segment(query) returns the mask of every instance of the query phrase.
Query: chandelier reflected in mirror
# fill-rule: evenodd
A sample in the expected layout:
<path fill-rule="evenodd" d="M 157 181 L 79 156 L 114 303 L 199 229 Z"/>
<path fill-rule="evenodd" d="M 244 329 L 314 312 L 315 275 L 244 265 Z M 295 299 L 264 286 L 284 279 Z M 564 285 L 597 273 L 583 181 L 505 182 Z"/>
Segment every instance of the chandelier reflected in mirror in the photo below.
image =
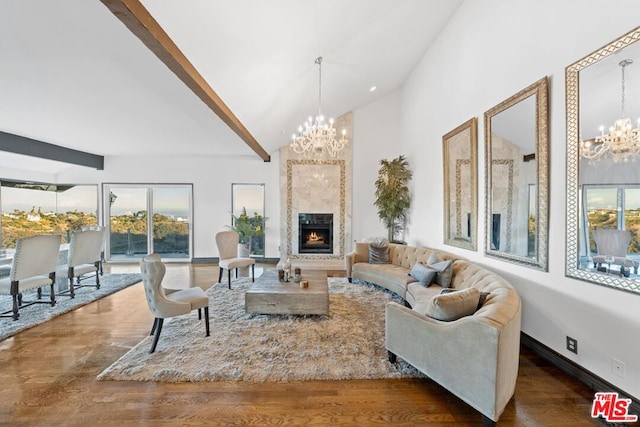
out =
<path fill-rule="evenodd" d="M 348 143 L 346 136 L 346 129 L 342 130 L 340 139 L 337 139 L 337 132 L 335 128 L 333 119 L 326 121 L 321 111 L 322 91 L 322 57 L 318 57 L 315 61 L 319 69 L 318 113 L 315 117 L 310 116 L 304 124 L 298 128 L 298 132 L 294 134 L 289 148 L 296 153 L 305 157 L 322 156 L 329 155 L 327 156 L 335 157 L 345 148 Z"/>
<path fill-rule="evenodd" d="M 625 68 L 633 63 L 629 58 L 618 63 L 622 71 L 622 77 L 621 114 L 621 118 L 616 121 L 607 134 L 604 133 L 604 126 L 600 127 L 600 135 L 590 140 L 580 140 L 580 153 L 582 157 L 592 161 L 598 160 L 602 158 L 610 158 L 616 163 L 624 163 L 637 160 L 636 159 L 640 153 L 640 129 L 637 127 L 633 128 L 630 118 L 625 117 Z M 640 118 L 637 125 L 640 126 Z"/>

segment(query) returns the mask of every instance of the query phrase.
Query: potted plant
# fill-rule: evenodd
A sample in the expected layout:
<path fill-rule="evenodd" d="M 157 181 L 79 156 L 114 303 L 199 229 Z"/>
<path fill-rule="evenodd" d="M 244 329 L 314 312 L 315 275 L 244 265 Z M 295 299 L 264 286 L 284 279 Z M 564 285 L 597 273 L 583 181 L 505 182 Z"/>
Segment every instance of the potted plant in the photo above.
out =
<path fill-rule="evenodd" d="M 248 257 L 251 253 L 255 254 L 264 253 L 264 228 L 265 218 L 257 213 L 256 211 L 251 218 L 247 213 L 244 206 L 239 216 L 232 215 L 233 217 L 233 222 L 230 228 L 238 233 L 239 237 L 238 254 L 239 257 Z M 262 239 L 253 239 L 256 237 L 262 237 Z"/>
<path fill-rule="evenodd" d="M 412 177 L 412 172 L 405 157 L 403 155 L 391 160 L 384 159 L 380 161 L 380 167 L 375 185 L 376 189 L 375 194 L 376 199 L 374 203 L 378 210 L 378 215 L 383 222 L 388 231 L 388 239 L 390 242 L 405 243 L 396 239 L 405 229 L 407 220 L 407 216 L 411 201 L 408 184 Z"/>

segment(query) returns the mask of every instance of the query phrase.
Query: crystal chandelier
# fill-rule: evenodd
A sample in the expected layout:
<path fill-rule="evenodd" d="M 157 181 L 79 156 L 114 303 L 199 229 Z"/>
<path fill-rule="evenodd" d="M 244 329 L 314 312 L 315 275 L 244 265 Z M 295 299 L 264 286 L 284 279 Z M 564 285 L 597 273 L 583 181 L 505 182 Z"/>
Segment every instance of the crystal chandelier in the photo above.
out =
<path fill-rule="evenodd" d="M 327 123 L 321 112 L 322 68 L 322 57 L 318 57 L 315 62 L 319 67 L 319 80 L 318 113 L 315 119 L 310 116 L 303 126 L 299 126 L 297 134 L 294 134 L 289 148 L 297 154 L 307 157 L 328 155 L 335 158 L 346 146 L 348 142 L 346 138 L 346 130 L 342 129 L 342 134 L 340 140 L 336 139 L 336 130 L 333 125 L 334 121 L 331 118 Z"/>
<path fill-rule="evenodd" d="M 622 163 L 636 160 L 636 158 L 640 153 L 640 129 L 632 127 L 630 118 L 625 117 L 625 68 L 634 61 L 627 59 L 619 62 L 622 72 L 621 118 L 615 121 L 614 125 L 609 129 L 609 133 L 604 134 L 604 126 L 599 127 L 601 134 L 592 140 L 580 141 L 580 150 L 581 156 L 591 161 L 599 160 L 601 157 L 610 158 L 616 163 Z M 640 127 L 640 118 L 637 123 Z"/>

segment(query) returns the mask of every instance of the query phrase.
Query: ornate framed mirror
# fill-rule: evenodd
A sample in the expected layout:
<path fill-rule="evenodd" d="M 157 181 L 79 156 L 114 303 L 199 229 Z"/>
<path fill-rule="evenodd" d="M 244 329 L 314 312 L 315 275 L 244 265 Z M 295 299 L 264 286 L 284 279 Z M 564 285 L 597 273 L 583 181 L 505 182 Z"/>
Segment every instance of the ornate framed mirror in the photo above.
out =
<path fill-rule="evenodd" d="M 485 112 L 485 145 L 486 255 L 533 268 L 547 271 L 548 221 L 548 168 L 548 79 L 545 77 Z"/>
<path fill-rule="evenodd" d="M 638 171 L 640 158 L 640 91 L 640 42 L 640 26 L 572 64 L 566 68 L 567 152 L 567 219 L 566 276 L 640 294 L 640 277 L 637 272 L 640 261 L 640 175 Z"/>
<path fill-rule="evenodd" d="M 474 117 L 443 136 L 444 203 L 444 243 L 450 245 L 476 251 L 477 245 L 477 119 Z"/>

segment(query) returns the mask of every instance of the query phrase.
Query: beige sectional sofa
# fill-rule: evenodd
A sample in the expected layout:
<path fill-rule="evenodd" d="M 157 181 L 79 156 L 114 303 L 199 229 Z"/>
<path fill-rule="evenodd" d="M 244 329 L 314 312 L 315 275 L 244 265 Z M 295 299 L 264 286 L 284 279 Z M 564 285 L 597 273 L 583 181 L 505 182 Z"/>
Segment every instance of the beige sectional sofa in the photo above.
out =
<path fill-rule="evenodd" d="M 430 249 L 389 243 L 389 264 L 369 264 L 369 243 L 356 243 L 356 250 L 345 257 L 348 280 L 358 279 L 373 283 L 393 291 L 406 301 L 406 306 L 393 302 L 386 306 L 386 347 L 393 363 L 397 355 L 483 414 L 485 424 L 491 425 L 497 421 L 514 392 L 518 373 L 521 313 L 520 299 L 514 288 L 503 278 L 475 264 L 450 254 Z M 473 313 L 452 321 L 442 321 L 426 315 L 429 305 L 442 298 L 440 294 L 443 288 L 437 284 L 426 286 L 418 282 L 409 274 L 416 263 L 427 264 L 434 252 L 442 260 L 451 260 L 453 268 L 450 288 L 469 293 L 477 293 L 472 287 L 484 293 L 486 298 Z"/>

